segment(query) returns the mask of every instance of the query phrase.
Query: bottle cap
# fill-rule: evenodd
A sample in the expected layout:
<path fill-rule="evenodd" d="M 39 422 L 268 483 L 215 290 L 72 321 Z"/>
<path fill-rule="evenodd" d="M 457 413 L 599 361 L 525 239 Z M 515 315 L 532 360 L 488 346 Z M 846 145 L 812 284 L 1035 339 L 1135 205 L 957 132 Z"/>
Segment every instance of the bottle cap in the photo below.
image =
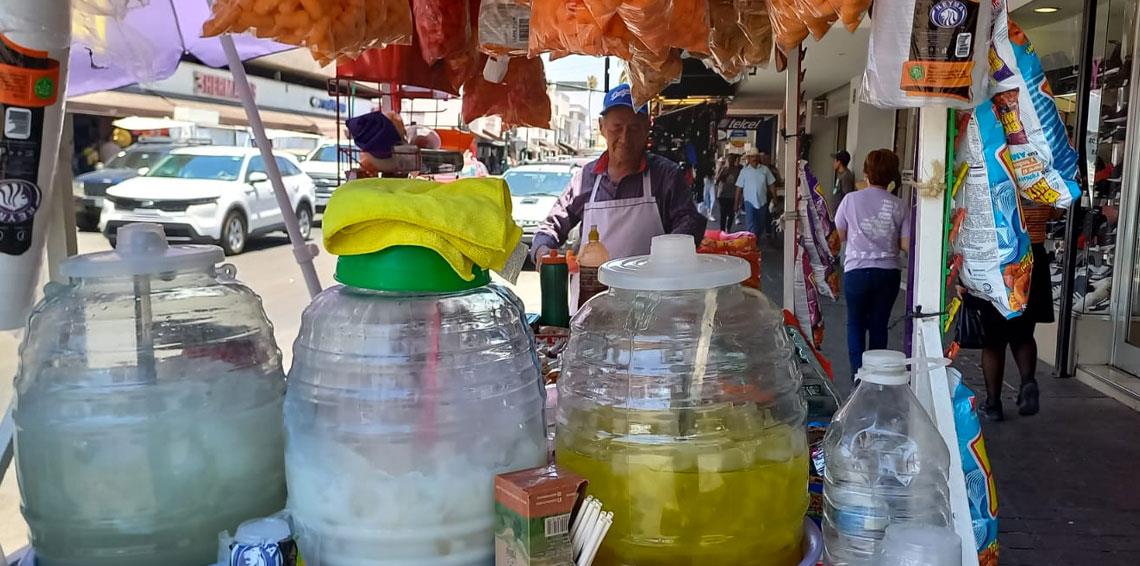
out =
<path fill-rule="evenodd" d="M 650 255 L 614 260 L 603 264 L 599 271 L 600 282 L 609 287 L 632 290 L 665 291 L 708 289 L 737 284 L 751 276 L 751 268 L 745 260 L 727 255 L 707 254 L 697 254 L 694 237 L 687 235 L 663 235 L 652 238 Z"/>
<path fill-rule="evenodd" d="M 863 353 L 862 366 L 857 375 L 858 379 L 867 383 L 886 385 L 906 385 L 909 381 L 909 374 L 907 370 L 908 358 L 901 352 L 886 350 L 870 350 Z"/>
<path fill-rule="evenodd" d="M 272 543 L 277 543 L 291 538 L 291 530 L 289 524 L 283 519 L 276 517 L 268 517 L 244 521 L 238 526 L 234 538 L 235 542 L 253 545 Z"/>
<path fill-rule="evenodd" d="M 556 250 L 550 250 L 549 253 L 541 258 L 543 265 L 552 264 L 567 264 L 567 256 L 562 255 Z"/>
<path fill-rule="evenodd" d="M 588 234 L 588 240 L 592 242 L 599 241 L 600 235 L 596 225 L 592 225 L 590 230 Z"/>
<path fill-rule="evenodd" d="M 119 277 L 163 273 L 191 269 L 204 269 L 225 261 L 224 251 L 219 247 L 211 245 L 189 245 L 169 246 L 162 226 L 154 223 L 132 223 L 120 227 L 117 232 L 116 246 L 113 251 L 79 255 L 60 262 L 60 271 L 65 276 L 73 278 Z"/>
<path fill-rule="evenodd" d="M 491 282 L 488 271 L 475 266 L 472 273 L 474 277 L 470 282 L 462 279 L 444 258 L 432 249 L 415 246 L 395 246 L 383 250 L 366 254 L 339 256 L 334 278 L 339 282 L 349 286 L 382 291 L 406 292 L 448 293 L 475 289 Z"/>

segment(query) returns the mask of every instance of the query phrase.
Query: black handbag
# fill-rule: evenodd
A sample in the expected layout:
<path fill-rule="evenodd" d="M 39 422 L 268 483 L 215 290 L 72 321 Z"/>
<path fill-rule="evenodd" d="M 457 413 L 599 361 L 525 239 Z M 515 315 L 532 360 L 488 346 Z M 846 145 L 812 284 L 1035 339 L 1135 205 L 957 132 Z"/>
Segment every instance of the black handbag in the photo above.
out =
<path fill-rule="evenodd" d="M 958 314 L 956 339 L 961 349 L 983 349 L 985 338 L 985 332 L 983 320 L 983 314 L 979 304 L 979 300 L 967 295 L 963 298 L 963 302 Z"/>

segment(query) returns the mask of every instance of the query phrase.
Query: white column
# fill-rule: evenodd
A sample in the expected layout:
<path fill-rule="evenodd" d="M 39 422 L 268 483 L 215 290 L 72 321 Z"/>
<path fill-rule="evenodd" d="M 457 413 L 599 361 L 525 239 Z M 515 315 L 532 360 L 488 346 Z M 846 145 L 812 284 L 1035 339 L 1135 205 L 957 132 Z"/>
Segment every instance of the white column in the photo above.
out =
<path fill-rule="evenodd" d="M 944 242 L 944 201 L 947 196 L 945 189 L 936 196 L 924 196 L 919 192 L 917 207 L 914 213 L 916 235 L 911 247 L 915 257 L 915 284 L 913 290 L 915 308 L 934 315 L 915 320 L 911 357 L 918 360 L 943 357 L 943 348 L 939 313 L 942 309 L 943 265 L 945 261 Z M 942 367 L 927 372 L 917 371 L 911 387 L 936 424 L 950 453 L 949 491 L 954 530 L 962 537 L 963 566 L 978 566 L 978 561 L 954 419 L 950 388 L 946 369 Z M 945 168 L 937 167 L 938 162 L 945 166 L 947 151 L 947 107 L 933 107 L 920 110 L 918 124 L 918 165 L 915 175 L 915 185 L 946 180 L 935 177 L 944 174 Z"/>
<path fill-rule="evenodd" d="M 783 158 L 784 198 L 783 213 L 784 225 L 783 258 L 784 262 L 783 277 L 783 308 L 795 312 L 794 258 L 796 247 L 796 231 L 798 216 L 798 209 L 796 205 L 798 181 L 799 123 L 801 53 L 798 47 L 787 54 L 786 85 L 785 95 L 784 146 Z"/>

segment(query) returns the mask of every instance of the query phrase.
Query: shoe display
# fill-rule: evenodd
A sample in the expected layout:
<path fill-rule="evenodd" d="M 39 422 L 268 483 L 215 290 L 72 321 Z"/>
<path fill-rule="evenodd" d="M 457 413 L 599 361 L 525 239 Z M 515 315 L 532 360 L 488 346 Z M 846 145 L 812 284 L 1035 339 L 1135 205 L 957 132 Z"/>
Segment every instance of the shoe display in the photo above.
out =
<path fill-rule="evenodd" d="M 1036 415 L 1039 411 L 1039 389 L 1036 380 L 1022 383 L 1020 387 L 1017 402 L 1019 415 L 1026 416 Z"/>

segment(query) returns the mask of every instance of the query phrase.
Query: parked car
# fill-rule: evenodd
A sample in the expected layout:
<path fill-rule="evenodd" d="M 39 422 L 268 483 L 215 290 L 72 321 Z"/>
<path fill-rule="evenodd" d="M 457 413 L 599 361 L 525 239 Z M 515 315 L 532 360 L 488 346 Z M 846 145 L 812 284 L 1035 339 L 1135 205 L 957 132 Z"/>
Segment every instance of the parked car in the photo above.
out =
<path fill-rule="evenodd" d="M 323 144 L 314 149 L 300 164 L 301 169 L 312 178 L 315 185 L 316 195 L 316 209 L 318 213 L 323 212 L 333 192 L 346 178 L 347 171 L 351 169 L 359 159 L 359 150 L 354 146 L 346 144 L 341 144 L 340 148 L 347 148 L 352 151 L 353 161 L 347 163 L 338 157 L 337 144 Z"/>
<path fill-rule="evenodd" d="M 235 147 L 199 147 L 173 150 L 144 175 L 129 179 L 109 189 L 104 203 L 102 230 L 113 245 L 118 228 L 131 222 L 153 222 L 162 224 L 170 242 L 217 243 L 229 255 L 241 253 L 251 237 L 285 229 L 284 221 L 258 149 Z M 311 229 L 316 199 L 313 180 L 302 171 L 294 157 L 284 153 L 274 153 L 303 236 L 308 239 Z"/>
<path fill-rule="evenodd" d="M 570 163 L 539 163 L 520 165 L 507 170 L 503 175 L 503 179 L 507 182 L 512 196 L 512 209 L 514 221 L 524 230 L 523 241 L 529 247 L 539 226 L 547 217 L 554 204 L 568 186 L 577 166 Z"/>
<path fill-rule="evenodd" d="M 193 145 L 202 145 L 199 143 L 143 140 L 125 149 L 107 163 L 103 168 L 76 176 L 73 181 L 73 195 L 75 202 L 76 225 L 80 230 L 93 231 L 98 229 L 103 202 L 107 189 L 123 181 L 147 173 L 151 167 L 172 150 Z"/>

